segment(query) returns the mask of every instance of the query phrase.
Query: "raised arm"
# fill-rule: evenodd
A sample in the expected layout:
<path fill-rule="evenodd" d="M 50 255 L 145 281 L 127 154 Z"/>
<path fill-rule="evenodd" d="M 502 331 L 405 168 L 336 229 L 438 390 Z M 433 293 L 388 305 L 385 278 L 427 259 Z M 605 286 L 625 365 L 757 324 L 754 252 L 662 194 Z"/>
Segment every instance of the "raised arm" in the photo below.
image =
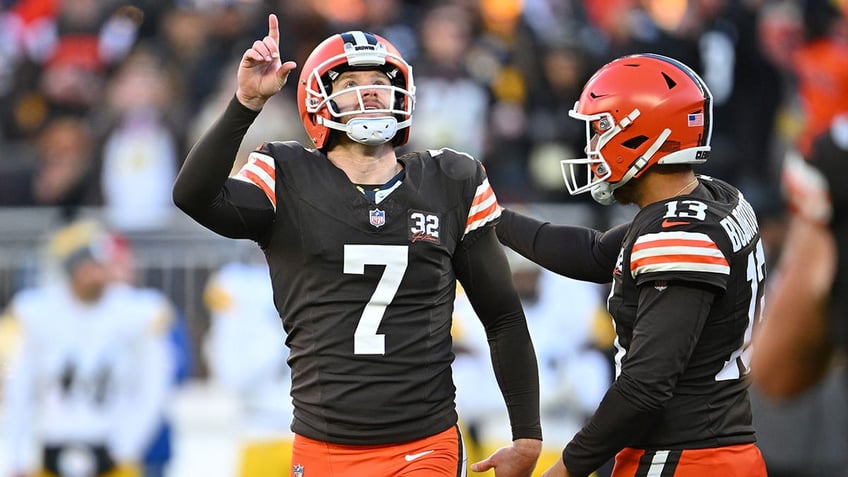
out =
<path fill-rule="evenodd" d="M 260 111 L 267 100 L 280 91 L 285 84 L 289 74 L 296 67 L 296 63 L 292 61 L 281 62 L 279 51 L 279 23 L 276 15 L 270 14 L 268 19 L 269 23 L 269 32 L 263 39 L 255 41 L 250 49 L 246 50 L 243 55 L 238 70 L 238 90 L 235 95 L 241 104 L 254 111 Z"/>
<path fill-rule="evenodd" d="M 191 149 L 176 180 L 173 190 L 173 200 L 178 207 L 202 225 L 222 235 L 229 237 L 258 239 L 267 225 L 273 221 L 274 209 L 266 195 L 254 185 L 228 178 L 244 135 L 268 99 L 281 89 L 296 64 L 290 61 L 280 63 L 278 46 L 279 34 L 277 17 L 272 14 L 269 18 L 269 33 L 261 40 L 255 41 L 251 48 L 244 52 L 238 70 L 238 89 L 224 112 Z"/>

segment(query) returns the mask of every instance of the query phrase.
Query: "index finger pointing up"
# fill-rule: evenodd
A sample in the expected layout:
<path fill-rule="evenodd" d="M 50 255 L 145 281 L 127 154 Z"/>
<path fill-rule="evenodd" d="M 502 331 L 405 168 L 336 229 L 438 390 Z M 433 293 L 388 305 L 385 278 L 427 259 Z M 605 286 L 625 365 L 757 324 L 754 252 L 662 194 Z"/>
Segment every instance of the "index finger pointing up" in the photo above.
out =
<path fill-rule="evenodd" d="M 270 14 L 268 21 L 269 30 L 268 34 L 274 41 L 279 46 L 279 24 L 278 19 L 275 14 Z"/>

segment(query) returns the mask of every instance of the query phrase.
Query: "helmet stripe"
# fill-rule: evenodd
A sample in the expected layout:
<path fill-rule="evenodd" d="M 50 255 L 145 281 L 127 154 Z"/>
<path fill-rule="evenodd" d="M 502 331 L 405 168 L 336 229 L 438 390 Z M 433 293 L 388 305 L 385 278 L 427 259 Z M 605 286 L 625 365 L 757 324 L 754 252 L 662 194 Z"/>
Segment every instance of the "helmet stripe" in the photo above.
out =
<path fill-rule="evenodd" d="M 340 35 L 345 43 L 349 43 L 355 46 L 363 46 L 370 45 L 372 46 L 377 44 L 377 38 L 373 34 L 365 32 L 359 31 L 349 31 Z"/>

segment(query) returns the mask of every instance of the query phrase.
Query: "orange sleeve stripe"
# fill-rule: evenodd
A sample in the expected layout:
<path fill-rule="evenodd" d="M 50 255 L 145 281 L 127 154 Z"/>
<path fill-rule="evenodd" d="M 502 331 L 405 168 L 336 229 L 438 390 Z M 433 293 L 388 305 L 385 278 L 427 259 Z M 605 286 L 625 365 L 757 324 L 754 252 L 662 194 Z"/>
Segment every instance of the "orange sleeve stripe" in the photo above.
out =
<path fill-rule="evenodd" d="M 489 199 L 494 193 L 493 189 L 489 186 L 484 189 L 476 194 L 473 200 L 471 205 L 472 207 L 476 206 Z"/>
<path fill-rule="evenodd" d="M 689 263 L 696 264 L 709 264 L 727 266 L 728 262 L 725 258 L 721 257 L 699 255 L 687 254 L 678 254 L 674 255 L 665 255 L 645 257 L 631 262 L 631 269 L 639 268 L 645 265 L 656 264 L 669 264 L 676 263 L 685 264 Z"/>
<path fill-rule="evenodd" d="M 261 188 L 271 202 L 275 209 L 277 207 L 275 192 L 268 186 L 264 180 L 255 173 L 247 169 L 243 169 L 239 174 L 250 180 L 250 182 Z"/>
<path fill-rule="evenodd" d="M 497 202 L 495 202 L 488 207 L 479 211 L 473 215 L 469 215 L 468 219 L 466 223 L 466 228 L 474 223 L 482 221 L 486 218 L 490 216 L 497 216 L 498 206 Z"/>
<path fill-rule="evenodd" d="M 269 177 L 273 180 L 276 176 L 276 172 L 274 166 L 263 160 L 253 160 L 252 163 L 260 168 L 267 173 Z"/>

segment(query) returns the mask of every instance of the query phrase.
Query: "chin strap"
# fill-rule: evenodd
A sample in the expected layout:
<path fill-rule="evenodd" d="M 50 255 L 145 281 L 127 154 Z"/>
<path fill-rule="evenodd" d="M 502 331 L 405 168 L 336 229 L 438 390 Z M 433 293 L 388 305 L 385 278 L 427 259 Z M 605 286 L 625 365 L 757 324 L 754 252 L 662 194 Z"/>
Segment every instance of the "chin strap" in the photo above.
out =
<path fill-rule="evenodd" d="M 642 156 L 638 158 L 619 181 L 613 184 L 605 182 L 601 182 L 591 190 L 591 194 L 594 200 L 602 205 L 610 205 L 615 202 L 614 191 L 624 185 L 644 168 L 651 158 L 660 148 L 665 142 L 672 132 L 670 129 L 666 128 Z"/>
<path fill-rule="evenodd" d="M 591 189 L 591 195 L 594 200 L 600 204 L 606 206 L 611 205 L 616 202 L 614 195 L 614 190 L 609 183 L 601 182 L 595 187 Z"/>

